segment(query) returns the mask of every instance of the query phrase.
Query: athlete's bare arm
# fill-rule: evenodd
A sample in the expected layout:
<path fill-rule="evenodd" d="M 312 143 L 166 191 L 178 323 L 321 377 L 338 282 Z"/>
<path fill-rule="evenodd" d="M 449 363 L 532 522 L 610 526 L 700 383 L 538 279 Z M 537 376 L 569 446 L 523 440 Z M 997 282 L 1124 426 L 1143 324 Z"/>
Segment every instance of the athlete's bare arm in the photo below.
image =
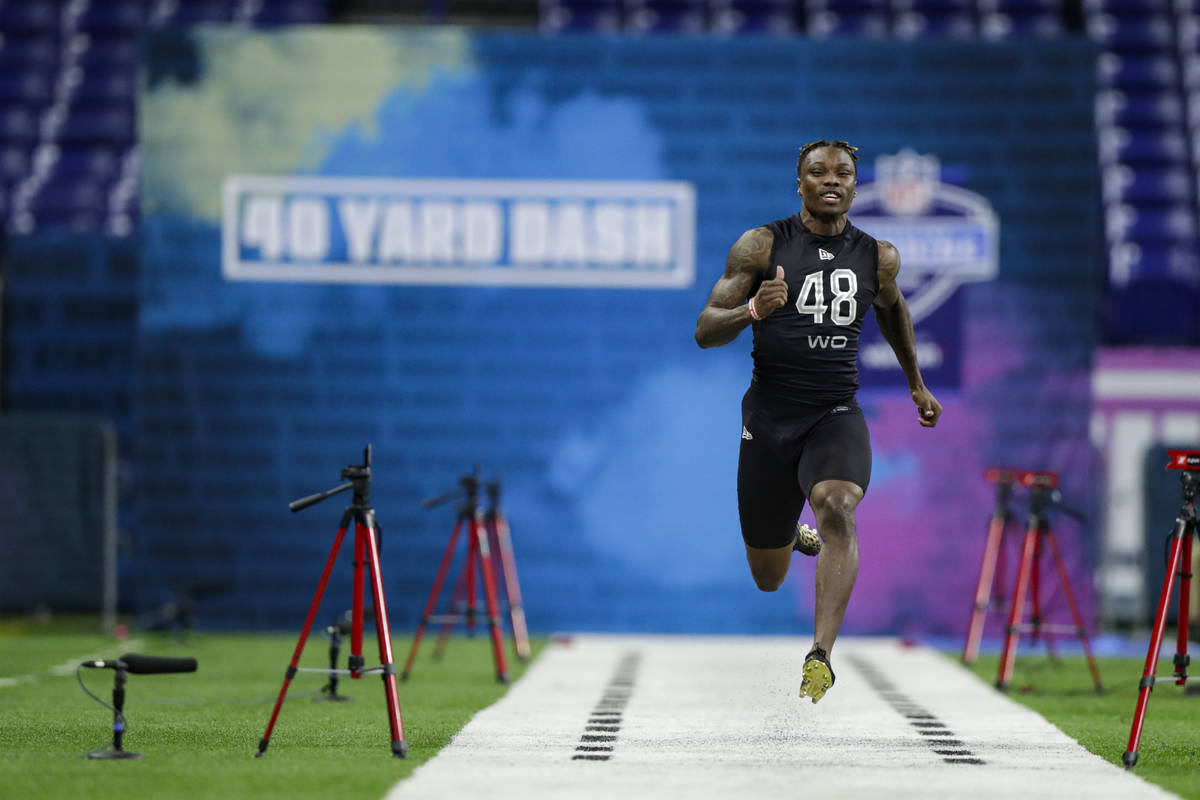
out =
<path fill-rule="evenodd" d="M 879 329 L 893 350 L 906 376 L 913 401 L 918 407 L 920 425 L 927 427 L 935 427 L 942 412 L 942 406 L 924 385 L 916 355 L 915 338 L 912 320 L 905 300 L 896 282 L 900 267 L 899 253 L 891 243 L 882 240 L 878 243 L 879 251 L 879 261 L 878 274 L 880 287 L 873 304 Z"/>
<path fill-rule="evenodd" d="M 703 348 L 721 346 L 734 340 L 743 329 L 754 321 L 746 303 L 755 284 L 768 266 L 774 236 L 767 228 L 759 227 L 745 232 L 732 247 L 728 255 L 725 272 L 717 281 L 704 308 L 698 318 L 695 334 L 696 342 Z M 787 290 L 782 267 L 778 267 L 775 278 L 761 283 L 755 295 L 755 310 L 760 320 L 784 305 L 787 300 Z"/>

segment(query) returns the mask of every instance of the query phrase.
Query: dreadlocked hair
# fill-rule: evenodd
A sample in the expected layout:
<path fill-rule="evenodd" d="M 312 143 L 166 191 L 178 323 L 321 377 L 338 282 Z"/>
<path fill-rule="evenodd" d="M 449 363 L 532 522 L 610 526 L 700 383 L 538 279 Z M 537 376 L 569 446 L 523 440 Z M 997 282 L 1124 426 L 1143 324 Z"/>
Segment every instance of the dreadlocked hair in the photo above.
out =
<path fill-rule="evenodd" d="M 849 155 L 857 167 L 858 156 L 856 154 L 858 148 L 843 140 L 835 140 L 831 141 L 823 139 L 805 144 L 801 146 L 797 162 L 797 175 L 801 176 L 801 168 L 805 159 L 810 152 L 816 149 L 824 147 L 833 147 L 842 149 Z"/>

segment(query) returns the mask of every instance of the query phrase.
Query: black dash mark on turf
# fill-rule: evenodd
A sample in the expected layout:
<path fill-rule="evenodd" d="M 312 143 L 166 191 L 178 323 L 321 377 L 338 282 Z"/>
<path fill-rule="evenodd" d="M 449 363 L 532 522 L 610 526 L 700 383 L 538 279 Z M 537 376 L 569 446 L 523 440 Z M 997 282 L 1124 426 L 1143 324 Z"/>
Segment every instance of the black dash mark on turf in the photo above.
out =
<path fill-rule="evenodd" d="M 578 746 L 577 746 L 571 760 L 594 761 L 606 761 L 611 759 L 618 736 L 625 707 L 632 693 L 641 656 L 641 652 L 633 651 L 623 655 L 596 705 L 590 713 Z"/>
<path fill-rule="evenodd" d="M 863 675 L 871 687 L 895 710 L 905 718 L 935 754 L 939 755 L 946 764 L 958 764 L 981 765 L 987 763 L 970 751 L 961 740 L 957 739 L 952 731 L 934 715 L 896 688 L 885 675 L 863 658 L 853 655 L 847 658 Z"/>

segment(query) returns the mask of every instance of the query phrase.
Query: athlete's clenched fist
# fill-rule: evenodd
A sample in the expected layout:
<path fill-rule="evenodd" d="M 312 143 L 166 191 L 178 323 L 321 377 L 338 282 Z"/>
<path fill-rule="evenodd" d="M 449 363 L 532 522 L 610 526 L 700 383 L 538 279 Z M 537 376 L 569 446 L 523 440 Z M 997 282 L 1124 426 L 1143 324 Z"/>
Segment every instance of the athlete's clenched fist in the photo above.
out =
<path fill-rule="evenodd" d="M 759 320 L 763 319 L 787 303 L 788 291 L 783 267 L 778 265 L 775 278 L 763 282 L 760 286 L 757 293 L 749 302 L 751 316 Z"/>

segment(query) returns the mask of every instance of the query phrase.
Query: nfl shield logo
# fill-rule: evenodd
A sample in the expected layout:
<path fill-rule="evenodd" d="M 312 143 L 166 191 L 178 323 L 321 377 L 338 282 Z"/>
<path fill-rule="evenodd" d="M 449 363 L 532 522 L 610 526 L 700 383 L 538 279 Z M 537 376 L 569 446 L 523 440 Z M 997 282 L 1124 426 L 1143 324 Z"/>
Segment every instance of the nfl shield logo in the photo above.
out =
<path fill-rule="evenodd" d="M 921 155 L 910 149 L 905 149 L 893 156 L 880 156 L 876 162 L 876 182 L 880 188 L 883 207 L 890 213 L 900 215 L 918 215 L 928 210 L 932 203 L 939 182 L 940 165 L 936 155 Z"/>
<path fill-rule="evenodd" d="M 907 150 L 877 157 L 873 180 L 858 184 L 853 224 L 871 236 L 894 244 L 906 265 L 897 279 L 916 329 L 918 348 L 923 348 L 922 361 L 943 381 L 957 384 L 961 378 L 959 370 L 960 303 L 948 303 L 963 284 L 996 279 L 999 266 L 999 219 L 987 198 L 960 185 L 943 182 L 940 158 Z M 860 347 L 860 369 L 870 371 L 899 387 L 908 383 L 897 368 L 893 351 L 882 337 L 871 337 L 865 330 Z"/>
<path fill-rule="evenodd" d="M 892 155 L 880 155 L 876 160 L 874 181 L 859 184 L 854 224 L 872 236 L 891 242 L 898 248 L 906 265 L 902 286 L 913 322 L 919 322 L 938 308 L 963 283 L 994 279 L 998 271 L 998 218 L 987 199 L 962 187 L 941 182 L 941 160 L 935 155 L 925 155 L 906 149 Z"/>

